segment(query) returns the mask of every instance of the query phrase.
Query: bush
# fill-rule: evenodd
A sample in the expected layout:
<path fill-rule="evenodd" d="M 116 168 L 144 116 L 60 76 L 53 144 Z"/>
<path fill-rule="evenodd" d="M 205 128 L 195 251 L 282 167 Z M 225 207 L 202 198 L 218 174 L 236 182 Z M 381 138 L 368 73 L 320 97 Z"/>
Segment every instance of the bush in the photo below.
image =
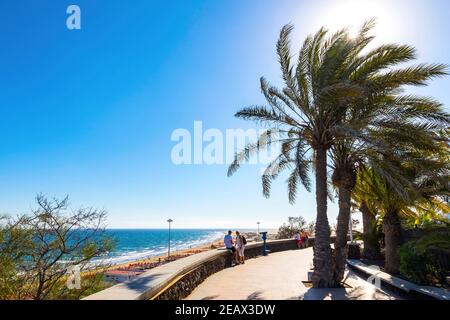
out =
<path fill-rule="evenodd" d="M 283 225 L 279 227 L 277 234 L 277 239 L 289 239 L 294 237 L 296 233 L 300 231 L 298 228 L 289 226 L 290 225 L 283 224 Z"/>
<path fill-rule="evenodd" d="M 279 227 L 276 238 L 279 239 L 286 239 L 293 238 L 295 234 L 299 232 L 303 229 L 304 229 L 306 225 L 306 221 L 303 217 L 299 216 L 300 217 L 289 217 L 288 220 L 288 224 L 284 223 L 283 225 Z"/>
<path fill-rule="evenodd" d="M 39 194 L 36 199 L 38 207 L 29 214 L 13 218 L 0 218 L 0 300 L 33 299 L 37 300 L 58 299 L 76 299 L 103 287 L 101 274 L 95 276 L 83 275 L 83 271 L 89 271 L 89 264 L 91 260 L 102 256 L 113 248 L 114 242 L 106 233 L 104 225 L 106 220 L 106 211 L 89 208 L 70 209 L 67 197 L 60 201 L 56 199 L 50 200 Z M 66 282 L 68 271 L 75 267 L 81 271 L 83 278 L 82 288 L 68 290 Z"/>
<path fill-rule="evenodd" d="M 417 241 L 411 241 L 401 246 L 399 251 L 400 261 L 400 273 L 408 279 L 418 284 L 427 285 L 442 285 L 446 283 L 446 277 L 449 271 L 450 258 L 450 231 L 428 234 Z"/>
<path fill-rule="evenodd" d="M 415 242 L 409 242 L 400 247 L 399 251 L 400 259 L 400 273 L 409 280 L 415 283 L 424 285 L 429 284 L 434 284 L 438 278 L 436 269 L 431 262 L 431 258 L 426 250 L 423 252 L 417 249 Z"/>

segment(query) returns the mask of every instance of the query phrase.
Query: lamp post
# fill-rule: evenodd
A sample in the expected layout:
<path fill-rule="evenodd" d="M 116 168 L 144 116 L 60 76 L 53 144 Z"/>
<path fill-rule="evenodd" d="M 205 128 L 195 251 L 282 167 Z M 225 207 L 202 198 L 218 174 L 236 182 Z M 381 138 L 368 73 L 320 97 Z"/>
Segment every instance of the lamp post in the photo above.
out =
<path fill-rule="evenodd" d="M 167 221 L 169 224 L 169 233 L 168 248 L 168 258 L 170 258 L 170 254 L 171 242 L 171 224 L 173 221 L 172 219 L 168 219 Z"/>
<path fill-rule="evenodd" d="M 257 239 L 256 239 L 258 243 L 260 232 L 260 223 L 258 220 L 257 225 L 257 231 L 258 229 L 257 235 Z"/>

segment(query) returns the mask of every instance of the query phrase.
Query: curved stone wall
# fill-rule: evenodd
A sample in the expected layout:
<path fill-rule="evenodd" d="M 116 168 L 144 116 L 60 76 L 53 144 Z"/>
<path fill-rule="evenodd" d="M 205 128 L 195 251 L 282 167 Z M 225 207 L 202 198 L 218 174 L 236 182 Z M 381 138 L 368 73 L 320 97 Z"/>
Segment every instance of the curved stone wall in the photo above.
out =
<path fill-rule="evenodd" d="M 231 253 L 226 251 L 214 258 L 213 260 L 206 261 L 194 269 L 190 270 L 171 283 L 155 296 L 150 299 L 158 300 L 180 300 L 187 297 L 191 292 L 207 278 L 211 275 L 224 269 L 231 266 Z M 298 249 L 294 240 L 276 240 L 267 242 L 267 247 L 270 252 L 275 252 Z M 262 255 L 262 242 L 258 243 L 250 244 L 246 247 L 245 254 L 247 259 L 254 258 Z"/>
<path fill-rule="evenodd" d="M 232 255 L 227 250 L 225 248 L 207 251 L 197 254 L 168 263 L 145 272 L 141 275 L 129 281 L 114 286 L 84 298 L 86 300 L 144 300 L 148 299 L 169 300 L 176 300 L 185 298 L 201 283 L 211 275 L 224 269 L 231 266 Z M 275 240 L 267 242 L 267 247 L 270 252 L 274 252 L 297 249 L 296 245 L 294 240 L 289 239 L 287 240 Z M 262 255 L 262 250 L 263 242 L 257 243 L 249 243 L 246 247 L 246 258 L 248 259 L 257 257 Z M 309 239 L 309 246 L 313 245 L 314 239 Z"/>

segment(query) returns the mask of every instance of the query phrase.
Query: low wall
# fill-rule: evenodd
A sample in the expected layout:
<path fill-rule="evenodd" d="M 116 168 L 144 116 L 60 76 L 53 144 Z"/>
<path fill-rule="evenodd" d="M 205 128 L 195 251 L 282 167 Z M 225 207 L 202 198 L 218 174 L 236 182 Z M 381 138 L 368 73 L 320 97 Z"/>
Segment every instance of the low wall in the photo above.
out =
<path fill-rule="evenodd" d="M 186 297 L 200 284 L 211 275 L 231 266 L 232 256 L 228 250 L 221 248 L 200 253 L 165 264 L 145 272 L 141 275 L 127 282 L 121 283 L 87 297 L 83 300 L 146 300 L 150 299 L 159 300 L 179 300 Z M 294 240 L 289 239 L 287 240 L 275 240 L 267 242 L 267 247 L 271 253 L 276 252 L 297 249 L 296 244 Z M 257 243 L 249 243 L 246 247 L 245 255 L 247 259 L 257 257 L 262 255 L 263 242 Z M 309 239 L 309 245 L 314 244 L 314 239 Z"/>
<path fill-rule="evenodd" d="M 217 255 L 214 259 L 208 260 L 182 275 L 170 283 L 156 295 L 150 298 L 156 300 L 180 300 L 185 298 L 198 286 L 207 278 L 213 274 L 231 266 L 232 264 L 232 255 L 227 251 Z M 267 242 L 267 248 L 271 253 L 292 250 L 298 250 L 295 240 L 289 239 L 283 240 L 275 240 Z M 247 244 L 245 252 L 246 259 L 255 258 L 262 255 L 263 244 L 262 242 Z M 309 238 L 307 246 L 309 247 L 314 245 L 314 238 Z M 335 237 L 331 236 L 331 243 L 335 243 Z"/>
<path fill-rule="evenodd" d="M 402 229 L 401 231 L 402 243 L 418 240 L 423 237 L 430 234 L 431 233 L 435 234 L 436 233 L 448 233 L 448 229 L 444 227 L 440 228 L 435 228 L 425 229 L 421 228 L 413 229 Z"/>
<path fill-rule="evenodd" d="M 185 298 L 199 285 L 207 278 L 213 274 L 231 266 L 232 262 L 232 255 L 227 250 L 225 253 L 217 256 L 216 259 L 211 260 L 204 263 L 195 269 L 191 270 L 171 283 L 163 290 L 151 299 L 160 300 L 180 300 Z M 295 240 L 277 240 L 267 242 L 267 248 L 270 252 L 270 253 L 297 249 Z M 263 242 L 249 244 L 246 248 L 245 253 L 246 259 L 254 258 L 262 255 L 262 250 Z"/>

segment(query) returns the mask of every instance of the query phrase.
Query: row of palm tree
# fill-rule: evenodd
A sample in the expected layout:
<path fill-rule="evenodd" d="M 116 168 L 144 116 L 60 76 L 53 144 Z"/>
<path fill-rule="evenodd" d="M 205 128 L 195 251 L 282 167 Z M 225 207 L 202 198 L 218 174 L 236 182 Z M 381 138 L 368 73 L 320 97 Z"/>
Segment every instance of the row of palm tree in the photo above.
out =
<path fill-rule="evenodd" d="M 364 234 L 370 236 L 373 231 L 377 216 L 382 218 L 382 228 L 385 235 L 385 271 L 395 274 L 399 272 L 399 260 L 398 249 L 401 243 L 401 221 L 417 221 L 419 214 L 426 213 L 437 222 L 442 219 L 441 213 L 450 213 L 450 206 L 442 198 L 449 193 L 449 149 L 446 143 L 440 150 L 432 154 L 417 154 L 418 163 L 407 160 L 397 164 L 401 174 L 408 182 L 401 193 L 394 190 L 389 182 L 370 168 L 361 172 L 358 179 L 353 198 L 358 206 L 362 208 L 364 229 Z M 376 239 L 365 239 L 363 256 L 370 259 L 377 259 L 380 255 L 380 248 Z"/>
<path fill-rule="evenodd" d="M 330 287 L 339 286 L 344 275 L 347 247 L 348 222 L 358 180 L 370 180 L 374 174 L 389 189 L 387 193 L 409 205 L 413 194 L 417 194 L 415 182 L 424 183 L 422 177 L 441 177 L 448 170 L 447 163 L 435 155 L 442 151 L 442 144 L 447 144 L 444 137 L 436 133 L 448 127 L 450 120 L 440 103 L 430 98 L 404 94 L 403 87 L 425 85 L 428 80 L 447 74 L 446 66 L 439 64 L 404 65 L 416 57 L 415 48 L 406 45 L 388 44 L 369 49 L 368 46 L 374 38 L 370 33 L 375 24 L 373 19 L 364 23 L 356 37 L 350 37 L 347 28 L 330 35 L 325 28 L 306 38 L 296 58 L 292 55 L 290 41 L 293 25 L 287 25 L 282 28 L 276 47 L 283 83 L 282 89 L 271 85 L 262 77 L 259 85 L 268 104 L 247 107 L 236 113 L 236 117 L 261 123 L 268 127 L 257 142 L 249 144 L 237 154 L 228 171 L 229 177 L 251 156 L 267 147 L 280 146 L 279 156 L 267 167 L 262 177 L 263 195 L 269 197 L 271 184 L 284 170 L 289 170 L 288 187 L 289 202 L 294 203 L 300 182 L 308 192 L 311 188 L 310 171 L 314 172 L 317 213 L 313 262 L 314 266 L 313 283 L 314 287 Z M 334 187 L 338 194 L 339 211 L 333 252 L 330 243 L 330 230 L 327 212 L 327 203 Z M 385 228 L 396 222 L 392 214 L 385 214 Z"/>

